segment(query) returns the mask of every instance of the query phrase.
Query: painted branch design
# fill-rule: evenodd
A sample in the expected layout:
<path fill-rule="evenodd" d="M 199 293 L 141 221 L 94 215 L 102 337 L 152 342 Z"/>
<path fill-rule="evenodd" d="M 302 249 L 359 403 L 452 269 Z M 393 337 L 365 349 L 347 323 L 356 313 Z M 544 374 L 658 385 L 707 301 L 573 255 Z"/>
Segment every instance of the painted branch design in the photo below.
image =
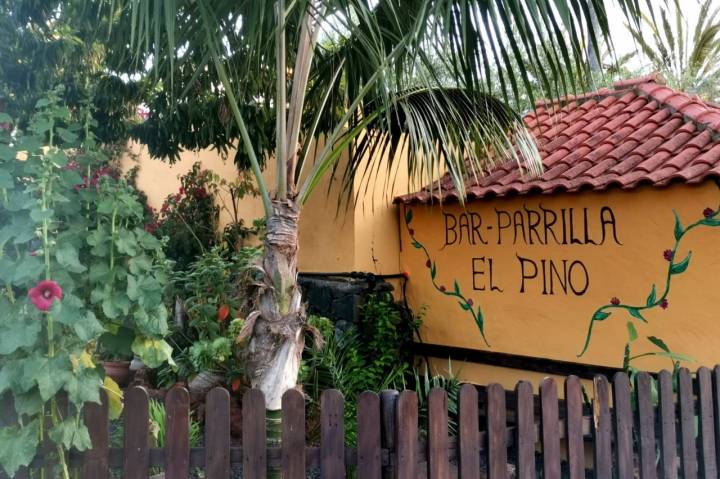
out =
<path fill-rule="evenodd" d="M 663 340 L 654 336 L 647 337 L 648 341 L 660 350 L 634 356 L 630 355 L 631 343 L 638 339 L 638 334 L 633 321 L 648 322 L 643 313 L 651 309 L 660 308 L 664 310 L 669 307 L 669 297 L 673 277 L 686 271 L 689 266 L 692 256 L 692 250 L 681 260 L 677 261 L 677 253 L 684 238 L 693 230 L 700 227 L 720 227 L 720 206 L 714 209 L 710 207 L 703 209 L 702 218 L 684 227 L 678 213 L 674 211 L 675 220 L 674 227 L 674 234 L 675 242 L 672 248 L 663 251 L 663 257 L 668 263 L 664 286 L 659 290 L 654 283 L 644 304 L 630 304 L 621 302 L 617 297 L 613 297 L 608 304 L 601 306 L 593 313 L 582 350 L 578 356 L 580 357 L 585 354 L 589 347 L 595 323 L 605 321 L 616 310 L 625 310 L 632 318 L 627 322 L 628 336 L 623 364 L 624 369 L 630 369 L 630 361 L 648 356 L 661 356 L 670 358 L 674 362 L 682 360 L 689 360 L 689 358 L 679 354 L 673 353 Z"/>
<path fill-rule="evenodd" d="M 484 316 L 480 305 L 475 306 L 473 299 L 465 296 L 462 292 L 458 281 L 454 278 L 452 290 L 437 282 L 437 263 L 432 259 L 428 250 L 415 236 L 414 229 L 410 226 L 413 219 L 413 213 L 412 209 L 407 209 L 405 216 L 405 224 L 412 242 L 414 248 L 422 250 L 426 258 L 426 266 L 430 271 L 430 277 L 434 288 L 443 295 L 456 298 L 461 309 L 470 313 L 474 321 L 478 328 L 483 340 L 488 347 L 490 346 L 485 334 L 484 327 Z"/>

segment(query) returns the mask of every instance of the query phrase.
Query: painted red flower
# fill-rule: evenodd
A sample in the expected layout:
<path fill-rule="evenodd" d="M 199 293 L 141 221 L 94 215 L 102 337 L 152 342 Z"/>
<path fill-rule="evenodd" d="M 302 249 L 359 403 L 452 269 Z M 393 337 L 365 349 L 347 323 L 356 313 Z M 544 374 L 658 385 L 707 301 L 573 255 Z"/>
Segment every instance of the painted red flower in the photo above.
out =
<path fill-rule="evenodd" d="M 610 301 L 611 304 L 616 306 L 620 304 L 620 302 L 619 298 L 615 297 L 613 297 Z"/>
<path fill-rule="evenodd" d="M 409 279 L 410 275 L 409 272 L 405 271 L 404 272 L 403 270 L 402 275 L 406 280 Z"/>
<path fill-rule="evenodd" d="M 28 294 L 31 301 L 39 310 L 47 312 L 51 309 L 55 299 L 62 300 L 62 289 L 55 281 L 49 280 L 44 280 L 39 282 L 36 286 L 30 289 Z"/>
<path fill-rule="evenodd" d="M 674 253 L 672 250 L 668 249 L 664 251 L 663 255 L 664 259 L 668 261 L 672 261 L 674 257 Z"/>
<path fill-rule="evenodd" d="M 426 266 L 427 268 L 431 268 L 432 265 L 431 260 L 428 259 L 426 262 Z"/>
<path fill-rule="evenodd" d="M 473 300 L 471 299 L 467 299 L 467 303 L 469 306 L 473 306 L 474 304 Z"/>
<path fill-rule="evenodd" d="M 659 304 L 662 309 L 665 310 L 667 309 L 669 305 L 669 301 L 667 299 L 663 299 Z"/>
<path fill-rule="evenodd" d="M 409 234 L 412 236 L 414 236 L 415 232 L 414 233 L 414 229 L 409 229 Z"/>
<path fill-rule="evenodd" d="M 440 285 L 442 286 L 439 286 L 439 290 L 442 292 L 445 292 L 446 291 L 446 287 L 444 285 Z"/>
<path fill-rule="evenodd" d="M 219 308 L 217 313 L 218 321 L 225 321 L 230 313 L 230 309 L 228 305 L 224 304 L 219 307 Z"/>
<path fill-rule="evenodd" d="M 711 218 L 713 215 L 714 217 L 715 212 L 712 208 L 708 207 L 703 210 L 703 216 L 706 218 Z"/>

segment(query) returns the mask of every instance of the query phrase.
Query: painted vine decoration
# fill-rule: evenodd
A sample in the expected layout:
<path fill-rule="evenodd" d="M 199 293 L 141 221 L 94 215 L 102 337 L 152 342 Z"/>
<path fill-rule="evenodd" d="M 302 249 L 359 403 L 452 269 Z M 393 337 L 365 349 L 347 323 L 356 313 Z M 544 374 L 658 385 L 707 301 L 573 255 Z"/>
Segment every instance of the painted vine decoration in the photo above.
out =
<path fill-rule="evenodd" d="M 478 328 L 483 340 L 487 346 L 490 346 L 484 331 L 484 316 L 480 304 L 476 307 L 472 298 L 466 297 L 462 292 L 457 279 L 453 279 L 453 286 L 451 290 L 445 286 L 437 283 L 437 263 L 433 261 L 428 250 L 415 236 L 414 230 L 410 226 L 413 219 L 413 213 L 412 209 L 408 209 L 405 214 L 405 224 L 412 242 L 414 248 L 422 250 L 426 258 L 426 266 L 430 271 L 430 275 L 433 286 L 437 291 L 446 296 L 453 297 L 458 299 L 458 303 L 462 310 L 469 312 Z"/>
<path fill-rule="evenodd" d="M 678 213 L 674 211 L 675 220 L 674 227 L 674 233 L 675 243 L 671 249 L 666 249 L 663 253 L 663 259 L 669 263 L 662 292 L 658 295 L 658 289 L 654 283 L 644 304 L 632 304 L 624 303 L 617 297 L 611 298 L 610 302 L 598 308 L 591 318 L 583 348 L 578 357 L 583 356 L 589 347 L 595 323 L 604 321 L 612 314 L 613 310 L 625 310 L 632 318 L 627 322 L 628 340 L 625 346 L 623 365 L 624 370 L 632 370 L 631 361 L 645 357 L 654 356 L 668 357 L 673 363 L 673 367 L 677 369 L 679 361 L 689 361 L 689 357 L 673 352 L 663 340 L 655 336 L 648 336 L 646 339 L 659 350 L 631 356 L 631 345 L 640 337 L 633 321 L 648 322 L 642 313 L 649 310 L 659 308 L 665 311 L 669 306 L 669 297 L 673 277 L 685 272 L 689 266 L 692 256 L 692 250 L 681 260 L 677 261 L 677 253 L 682 242 L 689 232 L 701 226 L 714 227 L 720 227 L 720 206 L 714 209 L 710 207 L 705 208 L 702 213 L 702 218 L 684 227 Z M 716 181 L 720 188 L 720 180 Z"/>

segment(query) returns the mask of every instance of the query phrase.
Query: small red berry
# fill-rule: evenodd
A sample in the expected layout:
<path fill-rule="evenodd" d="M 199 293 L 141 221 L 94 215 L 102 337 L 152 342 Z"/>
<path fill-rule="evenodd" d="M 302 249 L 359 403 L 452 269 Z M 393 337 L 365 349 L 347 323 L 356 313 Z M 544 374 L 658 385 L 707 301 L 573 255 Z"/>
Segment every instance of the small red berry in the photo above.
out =
<path fill-rule="evenodd" d="M 620 304 L 620 302 L 619 298 L 615 297 L 613 297 L 610 301 L 611 304 L 616 306 Z"/>

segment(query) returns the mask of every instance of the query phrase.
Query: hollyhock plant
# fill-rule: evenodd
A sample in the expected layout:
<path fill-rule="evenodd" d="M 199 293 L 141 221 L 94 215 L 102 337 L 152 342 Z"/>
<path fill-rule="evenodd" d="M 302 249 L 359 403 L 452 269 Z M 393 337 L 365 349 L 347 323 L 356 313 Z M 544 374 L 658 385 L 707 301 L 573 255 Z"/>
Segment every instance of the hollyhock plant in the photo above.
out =
<path fill-rule="evenodd" d="M 47 312 L 52 308 L 54 300 L 61 300 L 63 295 L 62 289 L 55 281 L 49 280 L 44 280 L 39 282 L 36 286 L 30 289 L 28 295 L 31 301 L 40 311 Z"/>

